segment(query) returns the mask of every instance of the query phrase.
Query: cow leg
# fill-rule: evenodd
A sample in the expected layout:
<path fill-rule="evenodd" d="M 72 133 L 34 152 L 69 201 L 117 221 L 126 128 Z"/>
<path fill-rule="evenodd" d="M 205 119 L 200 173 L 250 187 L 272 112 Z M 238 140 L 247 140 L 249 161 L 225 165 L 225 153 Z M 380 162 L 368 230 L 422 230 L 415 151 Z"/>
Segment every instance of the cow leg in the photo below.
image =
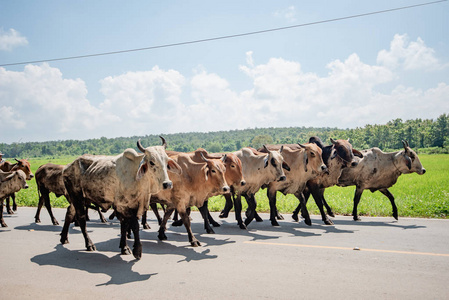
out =
<path fill-rule="evenodd" d="M 170 208 L 168 206 L 166 210 L 158 231 L 158 238 L 161 240 L 167 240 L 167 236 L 165 235 L 166 227 L 167 222 L 174 210 L 174 208 Z"/>
<path fill-rule="evenodd" d="M 356 187 L 355 193 L 353 201 L 353 211 L 352 216 L 353 214 L 353 220 L 358 221 L 362 220 L 358 217 L 358 215 L 357 208 L 361 198 L 363 191 L 363 189 Z"/>
<path fill-rule="evenodd" d="M 178 212 L 176 209 L 174 215 L 173 220 L 175 221 L 172 224 L 172 226 L 178 227 L 183 225 L 182 219 L 179 219 L 178 216 Z M 190 208 L 187 208 L 187 211 L 190 216 Z"/>
<path fill-rule="evenodd" d="M 245 225 L 248 226 L 255 217 L 257 204 L 257 203 L 253 193 L 249 195 L 245 195 L 245 199 L 246 199 L 248 204 L 248 208 L 247 213 L 248 211 L 247 217 L 245 221 Z"/>
<path fill-rule="evenodd" d="M 45 199 L 44 198 L 44 194 L 48 196 L 47 191 L 45 190 L 40 190 L 43 188 L 41 188 L 38 186 L 37 185 L 39 199 L 38 201 L 38 205 L 37 210 L 35 216 L 35 223 L 41 223 L 40 217 L 40 213 L 41 209 L 44 204 Z M 48 206 L 47 209 L 48 211 Z"/>
<path fill-rule="evenodd" d="M 208 212 L 208 218 L 210 225 L 211 223 L 213 227 L 220 227 L 221 225 L 219 223 L 215 221 L 211 215 L 209 209 Z"/>
<path fill-rule="evenodd" d="M 393 216 L 397 221 L 398 219 L 398 211 L 395 203 L 395 199 L 391 192 L 387 189 L 386 188 L 384 189 L 380 189 L 379 191 L 386 196 L 390 200 L 392 207 L 393 212 Z"/>
<path fill-rule="evenodd" d="M 14 210 L 12 211 L 17 211 L 17 206 L 16 202 L 15 193 L 12 193 L 11 196 L 12 201 L 13 205 L 12 209 Z"/>
<path fill-rule="evenodd" d="M 65 220 L 61 234 L 61 238 L 60 239 L 61 244 L 65 244 L 69 243 L 68 238 L 68 232 L 70 224 L 74 221 L 76 215 L 76 211 L 74 206 L 71 202 L 69 206 L 67 209 Z"/>
<path fill-rule="evenodd" d="M 132 216 L 134 217 L 131 217 L 130 225 L 133 232 L 134 237 L 133 252 L 134 257 L 138 260 L 140 260 L 142 256 L 142 245 L 140 239 L 139 224 L 137 216 Z"/>
<path fill-rule="evenodd" d="M 44 204 L 47 210 L 52 221 L 52 224 L 55 225 L 59 225 L 59 223 L 55 217 L 54 216 L 52 212 L 50 200 L 49 195 L 49 193 L 45 194 L 47 195 L 43 194 L 42 196 L 44 199 Z M 37 215 L 36 222 L 37 224 L 39 219 L 39 214 L 37 211 L 36 217 Z"/>
<path fill-rule="evenodd" d="M 323 204 L 325 207 L 327 211 L 327 214 L 331 217 L 335 217 L 335 215 L 332 210 L 330 206 L 328 204 L 324 196 L 324 193 L 325 189 L 322 189 L 322 198 Z"/>
<path fill-rule="evenodd" d="M 121 254 L 124 255 L 129 255 L 131 254 L 131 250 L 127 244 L 127 234 L 130 226 L 129 222 L 129 218 L 119 218 L 122 219 L 120 223 L 121 229 L 120 245 L 119 246 L 121 249 Z"/>
<path fill-rule="evenodd" d="M 267 190 L 267 195 L 269 200 L 270 212 L 270 219 L 272 226 L 279 226 L 279 224 L 276 219 L 277 210 L 276 205 L 276 195 L 277 191 L 269 188 Z"/>
<path fill-rule="evenodd" d="M 96 206 L 96 208 L 95 208 L 97 211 L 99 215 L 99 217 L 102 223 L 107 223 L 107 221 L 101 212 L 100 207 Z"/>
<path fill-rule="evenodd" d="M 219 216 L 219 218 L 227 218 L 233 206 L 233 204 L 232 195 L 229 193 L 224 195 L 226 201 L 224 209 L 221 212 Z"/>
<path fill-rule="evenodd" d="M 302 216 L 306 225 L 310 226 L 312 225 L 310 217 L 307 209 L 305 197 L 304 197 L 303 193 L 298 191 L 294 194 L 298 199 L 300 201 L 301 213 Z"/>
<path fill-rule="evenodd" d="M 327 225 L 333 225 L 333 222 L 329 219 L 324 210 L 323 203 L 323 191 L 325 190 L 319 189 L 313 189 L 311 192 L 316 204 L 318 207 L 319 208 L 322 219 L 323 222 Z"/>
<path fill-rule="evenodd" d="M 12 196 L 14 193 L 9 195 L 5 198 L 6 206 L 6 210 L 8 214 L 14 214 L 13 210 L 11 210 L 10 205 L 10 198 L 12 198 Z"/>
<path fill-rule="evenodd" d="M 238 194 L 233 196 L 235 213 L 235 217 L 238 224 L 241 229 L 247 229 L 246 225 L 245 224 L 242 219 L 241 215 L 242 209 L 241 195 L 239 192 Z"/>
<path fill-rule="evenodd" d="M 143 228 L 144 229 L 151 229 L 151 228 L 147 222 L 147 211 L 149 210 L 145 210 L 142 216 L 142 223 L 141 221 Z"/>
<path fill-rule="evenodd" d="M 4 199 L 0 200 L 0 221 L 1 227 L 8 227 L 6 223 L 4 222 L 3 215 L 3 204 L 4 200 L 2 200 Z"/>
<path fill-rule="evenodd" d="M 159 213 L 158 208 L 156 203 L 151 203 L 150 206 L 158 221 L 158 225 L 161 225 L 162 221 L 162 219 Z M 146 218 L 146 213 L 145 216 Z"/>
<path fill-rule="evenodd" d="M 301 200 L 298 205 L 293 212 L 293 213 L 292 217 L 294 221 L 298 222 L 299 220 L 299 219 L 298 215 L 301 210 Z M 306 189 L 303 191 L 304 201 L 306 205 L 310 196 L 310 192 L 309 189 Z"/>
<path fill-rule="evenodd" d="M 87 208 L 83 205 L 77 204 L 79 205 L 75 205 L 75 208 L 77 212 L 77 217 L 81 231 L 85 240 L 86 251 L 95 251 L 96 249 L 95 245 L 94 245 L 89 236 L 86 229 L 86 224 Z"/>
<path fill-rule="evenodd" d="M 191 246 L 196 247 L 201 246 L 200 242 L 195 238 L 191 229 L 191 225 L 190 218 L 187 212 L 185 211 L 180 211 L 178 212 L 181 218 L 187 231 L 188 237 L 189 237 L 189 241 L 191 244 Z"/>
<path fill-rule="evenodd" d="M 211 228 L 208 217 L 209 214 L 208 209 L 207 201 L 205 201 L 203 206 L 199 207 L 198 208 L 202 216 L 204 223 L 204 227 L 207 233 L 210 234 L 215 234 L 214 230 Z"/>

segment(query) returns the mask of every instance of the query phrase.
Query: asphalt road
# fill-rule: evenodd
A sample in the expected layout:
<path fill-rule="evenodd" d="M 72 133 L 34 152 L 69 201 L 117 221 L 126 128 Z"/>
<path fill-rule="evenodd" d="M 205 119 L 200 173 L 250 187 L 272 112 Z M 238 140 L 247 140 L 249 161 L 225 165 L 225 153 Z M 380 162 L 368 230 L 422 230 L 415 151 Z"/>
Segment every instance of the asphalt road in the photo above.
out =
<path fill-rule="evenodd" d="M 35 208 L 20 207 L 15 215 L 3 214 L 9 227 L 0 229 L 1 254 L 0 259 L 1 280 L 0 299 L 132 299 L 351 299 L 449 299 L 449 220 L 402 218 L 395 222 L 393 218 L 362 218 L 362 222 L 353 222 L 351 217 L 337 216 L 334 220 L 335 226 L 324 226 L 318 216 L 312 216 L 313 225 L 309 227 L 302 223 L 293 222 L 290 215 L 284 215 L 286 221 L 280 221 L 280 227 L 272 227 L 266 214 L 262 214 L 265 222 L 250 224 L 248 231 L 239 229 L 233 216 L 219 221 L 223 226 L 215 228 L 216 234 L 205 234 L 199 213 L 192 212 L 192 229 L 203 246 L 196 248 L 190 247 L 184 227 L 169 227 L 167 232 L 168 240 L 162 242 L 157 239 L 157 225 L 151 212 L 149 216 L 151 229 L 142 231 L 143 255 L 141 260 L 119 254 L 119 223 L 115 221 L 106 224 L 100 223 L 95 211 L 90 213 L 92 221 L 88 222 L 88 231 L 97 248 L 96 252 L 86 252 L 81 232 L 76 228 L 71 228 L 69 234 L 70 244 L 62 245 L 58 242 L 62 226 L 53 226 L 46 211 L 42 211 L 40 224 L 34 224 Z M 62 225 L 65 213 L 64 209 L 54 209 L 55 215 Z"/>

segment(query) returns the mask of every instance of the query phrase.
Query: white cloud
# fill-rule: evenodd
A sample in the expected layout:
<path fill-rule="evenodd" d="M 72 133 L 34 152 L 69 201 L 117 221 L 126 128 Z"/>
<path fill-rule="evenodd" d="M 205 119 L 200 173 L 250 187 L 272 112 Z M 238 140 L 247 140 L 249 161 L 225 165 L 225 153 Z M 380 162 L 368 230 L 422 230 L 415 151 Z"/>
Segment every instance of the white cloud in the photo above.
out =
<path fill-rule="evenodd" d="M 287 21 L 292 23 L 295 22 L 296 22 L 296 17 L 297 13 L 296 12 L 296 8 L 293 6 L 289 6 L 288 8 L 282 9 L 275 12 L 274 11 L 274 16 L 277 17 L 286 19 Z"/>
<path fill-rule="evenodd" d="M 435 56 L 435 51 L 431 48 L 427 47 L 422 39 L 418 37 L 416 42 L 409 42 L 409 38 L 406 34 L 402 35 L 396 34 L 393 39 L 390 45 L 390 50 L 383 50 L 378 53 L 377 62 L 380 64 L 392 69 L 402 66 L 406 70 L 433 70 L 441 68 L 437 58 Z"/>
<path fill-rule="evenodd" d="M 0 67 L 0 126 L 7 129 L 2 132 L 2 141 L 11 142 L 18 140 L 17 134 L 25 140 L 83 139 L 104 136 L 110 137 L 195 131 L 215 131 L 259 127 L 304 126 L 352 128 L 370 123 L 384 123 L 392 119 L 435 118 L 442 113 L 449 112 L 449 81 L 435 81 L 434 87 L 422 89 L 398 81 L 400 66 L 419 66 L 414 61 L 418 56 L 434 57 L 433 49 L 426 47 L 423 42 L 400 44 L 404 37 L 395 35 L 390 50 L 379 51 L 378 64 L 372 65 L 363 62 L 357 54 L 352 54 L 343 60 L 337 59 L 326 64 L 328 73 L 323 76 L 302 70 L 301 63 L 280 58 L 271 58 L 265 63 L 255 63 L 251 51 L 246 52 L 246 65 L 239 67 L 251 83 L 251 88 L 240 92 L 235 91 L 229 81 L 218 74 L 209 72 L 203 67 L 196 68 L 191 76 L 172 70 L 163 70 L 156 66 L 147 71 L 125 73 L 121 75 L 107 77 L 100 81 L 104 101 L 96 107 L 88 101 L 86 84 L 80 79 L 65 79 L 59 69 L 51 67 L 47 64 L 26 66 L 23 72 L 12 72 Z M 436 67 L 439 62 L 428 58 L 426 65 Z"/>
<path fill-rule="evenodd" d="M 0 50 L 6 51 L 10 51 L 14 48 L 19 46 L 23 46 L 28 44 L 26 37 L 23 37 L 19 32 L 12 28 L 5 32 L 3 28 L 0 28 Z"/>

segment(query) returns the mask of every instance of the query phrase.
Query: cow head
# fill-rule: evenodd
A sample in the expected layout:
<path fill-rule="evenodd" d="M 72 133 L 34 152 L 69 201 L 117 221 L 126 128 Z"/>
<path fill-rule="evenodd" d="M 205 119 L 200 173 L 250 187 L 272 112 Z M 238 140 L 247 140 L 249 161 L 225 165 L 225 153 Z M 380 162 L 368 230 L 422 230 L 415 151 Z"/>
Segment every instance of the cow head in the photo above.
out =
<path fill-rule="evenodd" d="M 290 171 L 290 168 L 287 163 L 285 163 L 282 155 L 281 154 L 283 150 L 283 146 L 281 147 L 279 151 L 271 151 L 264 145 L 262 146 L 267 154 L 265 157 L 264 162 L 264 168 L 270 167 L 271 172 L 273 175 L 276 181 L 285 181 L 286 179 L 283 169 Z"/>
<path fill-rule="evenodd" d="M 25 173 L 26 177 L 26 180 L 29 180 L 34 177 L 33 173 L 32 173 L 30 168 L 30 164 L 27 159 L 21 159 L 19 160 L 15 158 L 16 162 L 17 162 L 10 171 L 21 170 Z"/>
<path fill-rule="evenodd" d="M 332 142 L 333 146 L 332 154 L 331 155 L 331 159 L 335 159 L 336 158 L 340 159 L 343 163 L 342 167 L 355 167 L 358 165 L 358 161 L 355 157 L 363 158 L 363 154 L 359 151 L 355 149 L 354 150 L 351 144 L 350 145 L 350 140 L 341 140 L 343 139 L 333 140 L 331 137 L 330 140 Z"/>
<path fill-rule="evenodd" d="M 319 146 L 314 143 L 309 143 L 304 145 L 298 143 L 298 144 L 304 151 L 303 157 L 304 161 L 304 168 L 305 172 L 309 172 L 309 168 L 311 170 L 312 174 L 319 174 L 323 172 L 328 172 L 328 168 L 327 167 L 324 163 L 322 159 L 322 150 Z"/>
<path fill-rule="evenodd" d="M 171 189 L 173 185 L 172 181 L 169 179 L 167 171 L 179 174 L 182 172 L 180 166 L 172 159 L 168 157 L 165 151 L 167 144 L 164 138 L 160 137 L 162 140 L 162 146 L 156 146 L 144 148 L 139 140 L 137 144 L 138 149 L 144 154 L 140 163 L 138 169 L 136 176 L 136 180 L 139 180 L 147 174 L 150 174 L 152 181 L 155 185 L 150 193 L 156 193 L 164 189 Z"/>
<path fill-rule="evenodd" d="M 224 164 L 227 158 L 227 155 L 225 155 L 220 159 L 206 159 L 201 152 L 201 156 L 207 165 L 203 168 L 206 181 L 210 181 L 211 186 L 218 188 L 217 192 L 224 193 L 230 193 L 230 188 L 227 183 L 225 176 L 226 168 Z"/>
<path fill-rule="evenodd" d="M 0 182 L 6 182 L 10 181 L 14 186 L 14 190 L 18 191 L 18 190 L 22 189 L 26 189 L 29 187 L 26 181 L 26 174 L 21 169 L 9 172 L 2 172 L 0 178 Z"/>
<path fill-rule="evenodd" d="M 409 145 L 407 141 L 402 141 L 404 149 L 404 150 L 400 152 L 399 166 L 397 166 L 399 170 L 403 173 L 411 173 L 415 172 L 419 174 L 420 175 L 424 174 L 426 171 L 423 167 L 420 161 L 418 156 L 409 146 Z M 404 164 L 406 167 L 406 169 L 403 168 Z"/>
<path fill-rule="evenodd" d="M 225 174 L 226 182 L 231 186 L 243 186 L 247 183 L 243 177 L 242 169 L 242 165 L 241 161 L 236 155 L 232 153 L 227 153 L 224 162 L 226 170 Z"/>

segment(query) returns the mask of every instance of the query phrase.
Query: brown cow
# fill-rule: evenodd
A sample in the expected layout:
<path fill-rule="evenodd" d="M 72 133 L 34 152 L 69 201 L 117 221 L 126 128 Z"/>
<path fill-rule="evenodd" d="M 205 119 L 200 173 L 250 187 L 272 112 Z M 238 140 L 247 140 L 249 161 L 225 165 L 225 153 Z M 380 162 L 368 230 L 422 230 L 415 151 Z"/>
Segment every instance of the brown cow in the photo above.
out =
<path fill-rule="evenodd" d="M 255 217 L 257 221 L 261 221 L 255 210 L 257 205 L 255 195 L 263 186 L 268 184 L 273 181 L 285 181 L 286 179 L 283 169 L 290 170 L 288 164 L 284 160 L 281 154 L 283 149 L 282 147 L 277 151 L 271 151 L 267 149 L 265 154 L 252 148 L 246 147 L 233 153 L 241 160 L 243 168 L 243 175 L 246 181 L 245 186 L 236 187 L 232 194 L 225 195 L 226 201 L 226 205 L 220 214 L 220 218 L 226 218 L 233 205 L 235 206 L 235 213 L 238 224 L 241 229 L 246 229 L 248 225 Z M 241 196 L 244 196 L 248 204 L 248 215 L 244 223 L 241 216 L 242 205 L 241 201 Z"/>
<path fill-rule="evenodd" d="M 4 221 L 3 216 L 3 203 L 5 198 L 11 194 L 17 192 L 22 188 L 24 189 L 28 188 L 26 181 L 26 175 L 22 170 L 18 170 L 9 172 L 4 172 L 0 170 L 0 223 L 2 227 L 8 227 Z"/>
<path fill-rule="evenodd" d="M 193 161 L 199 163 L 204 162 L 203 157 L 210 159 L 219 159 L 225 157 L 224 165 L 226 169 L 225 174 L 225 178 L 232 191 L 237 187 L 246 185 L 242 172 L 242 164 L 239 158 L 233 153 L 208 153 L 204 148 L 199 148 L 193 152 L 186 153 Z M 205 215 L 207 213 L 208 218 L 204 219 L 204 226 L 207 233 L 214 233 L 213 229 L 210 226 L 211 223 L 215 228 L 221 226 L 211 216 L 208 210 L 208 199 L 206 199 L 203 206 L 198 209 L 203 210 Z M 159 215 L 157 208 L 157 203 L 150 204 L 150 205 L 157 218 L 160 226 L 162 220 Z M 182 226 L 182 220 L 176 220 L 177 212 L 175 209 L 175 221 L 172 226 Z M 171 157 L 179 154 L 181 152 L 171 151 L 166 151 L 169 157 Z M 211 196 L 219 195 L 223 193 L 212 194 Z"/>
<path fill-rule="evenodd" d="M 25 173 L 26 177 L 26 180 L 31 180 L 34 176 L 32 172 L 31 171 L 30 164 L 27 159 L 19 159 L 19 160 L 15 158 L 16 162 L 17 163 L 11 163 L 7 161 L 3 161 L 0 165 L 0 170 L 6 172 L 14 171 L 17 170 L 21 170 Z M 6 200 L 6 209 L 8 213 L 9 214 L 13 214 L 17 209 L 17 205 L 15 199 L 15 193 L 12 193 L 5 198 Z M 10 204 L 10 198 L 12 199 L 13 204 L 13 208 L 11 211 Z"/>
<path fill-rule="evenodd" d="M 61 244 L 68 243 L 68 231 L 70 223 L 77 218 L 85 240 L 85 244 L 88 251 L 93 251 L 97 249 L 88 236 L 86 229 L 85 207 L 91 203 L 95 204 L 105 211 L 112 206 L 121 224 L 121 233 L 120 246 L 122 255 L 131 253 L 126 241 L 126 234 L 129 228 L 133 231 L 134 237 L 133 255 L 136 259 L 140 259 L 142 254 L 142 245 L 140 241 L 138 220 L 146 210 L 149 204 L 150 194 L 164 190 L 171 189 L 173 185 L 166 170 L 177 173 L 181 172 L 180 166 L 165 153 L 166 141 L 161 137 L 163 145 L 144 148 L 138 140 L 137 147 L 144 154 L 139 154 L 133 149 L 126 149 L 123 153 L 116 156 L 106 156 L 82 155 L 63 169 L 63 178 L 70 205 L 67 211 L 64 225 L 61 235 Z"/>
<path fill-rule="evenodd" d="M 190 219 L 187 213 L 187 208 L 193 206 L 202 207 L 205 201 L 212 195 L 218 193 L 228 193 L 230 190 L 225 178 L 225 167 L 223 162 L 227 159 L 225 155 L 222 159 L 207 159 L 203 156 L 203 163 L 198 163 L 193 161 L 189 154 L 184 153 L 180 153 L 171 157 L 171 158 L 176 161 L 182 170 L 182 174 L 170 174 L 170 178 L 173 182 L 173 189 L 169 190 L 165 190 L 151 196 L 150 203 L 160 203 L 167 206 L 159 231 L 158 238 L 165 241 L 167 237 L 165 234 L 166 224 L 172 213 L 176 208 L 188 233 L 189 241 L 193 247 L 200 246 L 200 242 L 194 237 L 190 224 Z M 207 219 L 207 215 L 204 214 L 204 210 L 201 210 L 203 218 Z"/>
<path fill-rule="evenodd" d="M 333 222 L 329 219 L 324 210 L 323 204 L 326 208 L 329 216 L 335 217 L 332 210 L 325 200 L 324 195 L 325 188 L 336 185 L 341 174 L 344 168 L 357 166 L 358 162 L 355 156 L 361 158 L 364 156 L 357 150 L 352 148 L 348 138 L 348 140 L 337 139 L 337 140 L 330 139 L 332 145 L 324 146 L 321 140 L 317 137 L 311 137 L 308 142 L 317 144 L 322 150 L 322 156 L 324 162 L 328 168 L 328 173 L 323 173 L 313 179 L 309 180 L 303 193 L 306 204 L 310 195 L 312 195 L 320 211 L 323 222 L 327 225 L 333 225 Z M 298 214 L 301 208 L 301 202 L 293 213 L 292 218 L 298 222 Z"/>
<path fill-rule="evenodd" d="M 58 199 L 61 195 L 67 197 L 66 189 L 64 185 L 62 173 L 65 165 L 60 165 L 49 163 L 43 165 L 38 168 L 35 174 L 35 179 L 36 181 L 39 199 L 37 211 L 35 217 L 35 222 L 40 224 L 40 210 L 44 204 L 49 214 L 52 221 L 53 225 L 59 225 L 59 223 L 54 216 L 52 212 L 49 194 L 54 193 Z M 106 220 L 100 211 L 98 207 L 93 207 L 93 209 L 97 210 L 99 214 L 100 220 L 105 224 Z M 88 216 L 86 216 L 86 217 L 88 221 Z"/>
<path fill-rule="evenodd" d="M 422 176 L 426 171 L 423 167 L 416 153 L 411 149 L 406 141 L 402 141 L 404 149 L 402 151 L 386 153 L 375 147 L 367 150 L 362 150 L 363 156 L 356 167 L 344 169 L 338 181 L 338 186 L 356 186 L 355 195 L 353 200 L 354 204 L 353 209 L 353 219 L 359 221 L 357 210 L 358 203 L 359 203 L 364 190 L 368 189 L 372 192 L 379 191 L 387 197 L 391 203 L 393 211 L 393 216 L 397 221 L 398 215 L 394 197 L 388 189 L 396 183 L 400 175 L 405 174 L 410 174 L 415 172 Z"/>
<path fill-rule="evenodd" d="M 304 145 L 300 144 L 295 145 L 300 149 L 292 149 L 289 147 L 284 147 L 282 154 L 285 162 L 290 166 L 290 170 L 286 172 L 287 180 L 280 182 L 270 182 L 267 186 L 267 194 L 269 199 L 270 209 L 270 221 L 273 226 L 279 226 L 276 218 L 278 215 L 276 205 L 276 195 L 278 191 L 282 192 L 284 195 L 293 194 L 299 199 L 301 203 L 305 203 L 302 193 L 306 186 L 307 181 L 316 177 L 323 173 L 328 171 L 327 167 L 322 160 L 322 150 L 315 144 L 309 144 Z M 311 225 L 311 221 L 305 204 L 302 208 L 302 213 L 305 218 L 305 222 L 307 225 Z M 283 145 L 267 145 L 265 149 L 272 150 L 280 149 Z M 264 149 L 258 149 L 261 151 L 267 151 Z"/>

